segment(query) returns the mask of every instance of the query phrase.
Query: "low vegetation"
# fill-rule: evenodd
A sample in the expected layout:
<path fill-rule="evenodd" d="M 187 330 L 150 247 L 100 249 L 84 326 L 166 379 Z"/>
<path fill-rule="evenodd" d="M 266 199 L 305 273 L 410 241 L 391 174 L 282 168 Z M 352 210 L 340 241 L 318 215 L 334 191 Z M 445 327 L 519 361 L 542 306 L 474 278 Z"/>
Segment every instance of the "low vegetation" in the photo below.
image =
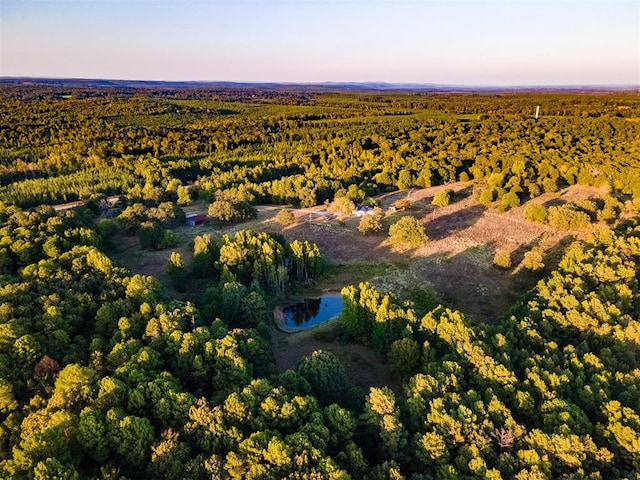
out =
<path fill-rule="evenodd" d="M 424 224 L 415 218 L 410 216 L 406 216 L 401 218 L 389 227 L 389 240 L 392 246 L 402 249 L 416 248 L 423 245 L 428 239 L 425 229 Z"/>

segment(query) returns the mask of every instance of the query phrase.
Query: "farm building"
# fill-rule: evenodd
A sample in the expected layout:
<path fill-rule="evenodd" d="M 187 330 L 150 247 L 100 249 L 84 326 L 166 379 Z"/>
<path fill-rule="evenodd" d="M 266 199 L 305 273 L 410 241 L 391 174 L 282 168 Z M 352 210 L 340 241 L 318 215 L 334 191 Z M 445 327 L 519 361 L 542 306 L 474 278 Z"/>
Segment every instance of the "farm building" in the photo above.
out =
<path fill-rule="evenodd" d="M 373 208 L 366 206 L 362 205 L 358 205 L 356 209 L 352 211 L 352 214 L 357 215 L 355 216 L 361 217 L 365 215 L 372 215 L 375 213 Z"/>
<path fill-rule="evenodd" d="M 207 219 L 207 215 L 205 214 L 188 214 L 190 215 L 186 215 L 186 221 L 185 219 L 186 225 L 187 225 L 192 227 L 203 223 Z"/>

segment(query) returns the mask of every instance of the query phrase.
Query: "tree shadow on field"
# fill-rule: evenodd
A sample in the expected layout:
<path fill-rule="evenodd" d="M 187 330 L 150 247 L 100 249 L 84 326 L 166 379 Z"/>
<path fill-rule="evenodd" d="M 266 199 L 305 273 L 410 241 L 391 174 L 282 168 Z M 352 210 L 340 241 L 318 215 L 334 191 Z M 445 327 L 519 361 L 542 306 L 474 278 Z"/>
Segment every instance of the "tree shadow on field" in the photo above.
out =
<path fill-rule="evenodd" d="M 556 207 L 561 206 L 567 203 L 567 201 L 561 198 L 553 198 L 551 199 L 546 201 L 541 205 L 543 205 L 547 208 L 552 207 Z"/>
<path fill-rule="evenodd" d="M 451 203 L 456 203 L 463 200 L 467 199 L 469 197 L 473 194 L 473 188 L 472 186 L 468 186 L 454 192 L 451 197 Z"/>
<path fill-rule="evenodd" d="M 452 213 L 439 216 L 437 210 L 429 214 L 425 217 L 427 234 L 431 240 L 440 240 L 445 238 L 474 225 L 480 218 L 486 210 L 486 207 L 482 205 L 474 205 L 467 208 L 456 211 Z"/>
<path fill-rule="evenodd" d="M 520 296 L 520 289 L 513 285 L 513 279 L 505 272 L 493 266 L 494 249 L 490 247 L 484 246 L 475 246 L 449 257 L 445 257 L 440 253 L 420 260 L 419 275 L 431 284 L 439 297 L 445 305 L 460 311 L 473 321 L 483 321 L 489 323 L 497 323 L 509 310 L 514 301 Z"/>
<path fill-rule="evenodd" d="M 525 254 L 534 248 L 540 245 L 542 239 L 542 235 L 540 235 L 530 242 L 523 244 L 519 245 L 515 250 L 513 250 L 510 256 L 512 266 L 516 267 L 521 264 L 524 258 Z"/>
<path fill-rule="evenodd" d="M 497 267 L 493 262 L 495 247 L 488 245 L 480 245 L 468 248 L 457 254 L 450 256 L 439 253 L 418 260 L 417 271 L 420 278 L 432 285 L 436 293 L 446 306 L 459 310 L 470 320 L 495 324 L 500 322 L 506 317 L 521 298 L 534 288 L 539 280 L 548 276 L 558 265 L 567 248 L 576 239 L 570 235 L 563 238 L 544 251 L 542 260 L 544 267 L 536 271 L 520 268 L 515 272 Z M 539 246 L 542 242 L 541 237 L 518 248 L 512 256 L 512 264 L 515 268 L 520 264 L 526 252 Z"/>
<path fill-rule="evenodd" d="M 450 196 L 449 205 L 452 205 L 463 201 L 469 198 L 473 194 L 473 190 L 472 186 L 468 186 L 457 190 L 452 189 L 451 188 L 452 192 Z M 438 210 L 441 207 L 434 206 L 432 202 L 437 194 L 443 191 L 447 190 L 446 185 L 440 189 L 433 195 L 424 198 L 416 203 L 421 202 L 425 208 L 427 208 L 431 213 Z"/>

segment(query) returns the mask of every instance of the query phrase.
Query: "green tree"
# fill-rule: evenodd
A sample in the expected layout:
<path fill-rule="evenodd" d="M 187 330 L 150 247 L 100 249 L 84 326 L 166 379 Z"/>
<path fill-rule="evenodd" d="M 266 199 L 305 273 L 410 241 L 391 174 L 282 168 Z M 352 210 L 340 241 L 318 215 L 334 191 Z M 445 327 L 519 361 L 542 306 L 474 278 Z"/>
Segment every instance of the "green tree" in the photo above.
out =
<path fill-rule="evenodd" d="M 318 350 L 300 360 L 296 368 L 297 373 L 307 380 L 311 386 L 313 393 L 324 406 L 333 403 L 340 403 L 344 402 L 347 394 L 348 384 L 345 371 L 343 366 L 339 359 L 333 354 L 327 351 Z"/>
<path fill-rule="evenodd" d="M 278 223 L 283 226 L 287 226 L 295 223 L 295 216 L 290 210 L 282 208 L 284 209 L 279 210 L 275 218 Z"/>
<path fill-rule="evenodd" d="M 548 210 L 544 205 L 535 203 L 528 203 L 525 209 L 525 218 L 530 221 L 541 223 L 546 223 L 548 216 Z"/>
<path fill-rule="evenodd" d="M 407 432 L 404 426 L 400 420 L 400 411 L 396 405 L 395 396 L 389 388 L 385 387 L 381 388 L 371 387 L 366 400 L 364 417 L 366 421 L 377 428 L 380 436 L 382 450 L 385 455 L 392 459 L 398 459 L 404 455 L 403 449 L 407 446 Z"/>
<path fill-rule="evenodd" d="M 17 408 L 18 404 L 14 397 L 13 392 L 13 385 L 8 381 L 0 377 L 0 412 L 5 414 L 9 413 Z"/>
<path fill-rule="evenodd" d="M 253 206 L 246 202 L 235 202 L 227 200 L 217 200 L 210 204 L 208 210 L 208 216 L 220 222 L 225 223 L 248 220 L 257 216 L 257 210 Z"/>
<path fill-rule="evenodd" d="M 405 216 L 389 227 L 389 242 L 395 247 L 402 249 L 416 248 L 422 246 L 428 239 L 423 223 L 413 217 Z"/>
<path fill-rule="evenodd" d="M 509 191 L 502 196 L 501 201 L 501 209 L 506 210 L 520 206 L 520 200 L 517 194 L 513 191 Z"/>
<path fill-rule="evenodd" d="M 383 216 L 380 209 L 376 209 L 373 214 L 369 214 L 362 216 L 358 226 L 358 230 L 361 234 L 366 235 L 371 233 L 375 234 L 380 232 L 383 230 L 382 219 Z"/>
<path fill-rule="evenodd" d="M 493 261 L 494 265 L 501 268 L 506 269 L 511 268 L 511 256 L 509 252 L 504 250 L 496 250 Z"/>
<path fill-rule="evenodd" d="M 394 341 L 391 345 L 388 354 L 388 361 L 392 370 L 403 378 L 407 378 L 417 370 L 420 359 L 420 348 L 417 342 L 411 338 L 403 338 Z"/>
<path fill-rule="evenodd" d="M 178 252 L 172 252 L 167 265 L 167 273 L 175 289 L 182 292 L 186 291 L 188 278 L 186 268 L 181 256 Z"/>
<path fill-rule="evenodd" d="M 435 194 L 432 201 L 432 205 L 439 207 L 443 207 L 449 205 L 452 196 L 454 192 L 452 189 L 445 189 L 440 191 Z"/>
<path fill-rule="evenodd" d="M 50 408 L 65 408 L 70 409 L 78 405 L 81 405 L 94 397 L 97 392 L 96 384 L 97 374 L 93 369 L 76 364 L 70 364 L 60 371 L 56 379 L 53 393 L 49 401 Z"/>
<path fill-rule="evenodd" d="M 352 211 L 355 210 L 355 205 L 353 201 L 346 197 L 338 197 L 336 196 L 333 202 L 329 205 L 328 210 L 332 212 L 340 213 L 345 214 L 351 214 Z"/>

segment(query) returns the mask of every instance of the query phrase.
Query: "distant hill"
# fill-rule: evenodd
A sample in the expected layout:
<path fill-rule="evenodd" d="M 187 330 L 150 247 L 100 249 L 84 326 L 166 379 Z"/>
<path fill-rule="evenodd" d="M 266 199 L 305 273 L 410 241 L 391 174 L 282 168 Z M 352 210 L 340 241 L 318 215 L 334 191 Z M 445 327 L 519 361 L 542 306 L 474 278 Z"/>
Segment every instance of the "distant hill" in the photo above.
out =
<path fill-rule="evenodd" d="M 442 92 L 446 93 L 465 92 L 533 92 L 537 91 L 546 92 L 582 92 L 617 91 L 640 91 L 640 85 L 602 85 L 514 86 L 489 86 L 455 85 L 428 83 L 349 82 L 294 83 L 260 82 L 198 81 L 172 81 L 96 79 L 57 78 L 7 77 L 0 77 L 0 86 L 51 86 L 85 88 L 130 88 L 175 89 L 203 88 L 220 89 L 251 89 L 308 92 L 362 91 L 367 92 L 375 91 L 386 92 Z"/>

